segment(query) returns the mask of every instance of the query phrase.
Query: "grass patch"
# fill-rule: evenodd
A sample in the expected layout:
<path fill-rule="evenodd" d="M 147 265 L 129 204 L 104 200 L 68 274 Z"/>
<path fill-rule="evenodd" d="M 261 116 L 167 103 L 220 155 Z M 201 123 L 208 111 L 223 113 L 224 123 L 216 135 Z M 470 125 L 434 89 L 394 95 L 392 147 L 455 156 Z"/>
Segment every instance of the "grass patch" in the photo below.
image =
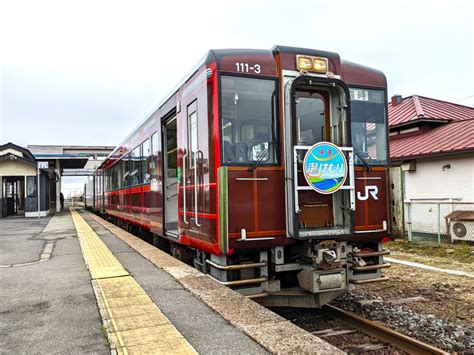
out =
<path fill-rule="evenodd" d="M 443 244 L 440 246 L 425 245 L 407 241 L 405 240 L 395 240 L 386 244 L 387 248 L 393 251 L 397 251 L 409 254 L 430 257 L 440 257 L 450 261 L 455 261 L 463 263 L 474 263 L 474 254 L 472 254 L 473 247 L 467 243 L 453 244 Z"/>
<path fill-rule="evenodd" d="M 107 348 L 110 349 L 112 348 L 112 345 L 109 339 L 108 335 L 108 331 L 105 325 L 102 325 L 101 328 L 101 333 L 104 337 L 105 339 L 105 343 Z"/>

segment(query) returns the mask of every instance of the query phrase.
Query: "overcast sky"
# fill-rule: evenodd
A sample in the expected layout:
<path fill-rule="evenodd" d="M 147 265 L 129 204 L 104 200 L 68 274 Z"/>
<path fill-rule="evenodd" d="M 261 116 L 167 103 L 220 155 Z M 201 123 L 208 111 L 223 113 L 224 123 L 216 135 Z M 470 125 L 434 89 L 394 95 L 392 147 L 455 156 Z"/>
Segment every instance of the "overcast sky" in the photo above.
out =
<path fill-rule="evenodd" d="M 408 95 L 417 94 L 474 106 L 473 1 L 393 1 L 293 0 L 185 1 L 181 0 L 147 1 L 4 1 L 0 0 L 1 71 L 0 76 L 0 143 L 11 141 L 17 144 L 116 145 L 144 118 L 210 48 L 254 48 L 269 49 L 276 44 L 304 47 L 338 52 L 342 58 L 382 70 L 387 76 L 390 94 Z"/>

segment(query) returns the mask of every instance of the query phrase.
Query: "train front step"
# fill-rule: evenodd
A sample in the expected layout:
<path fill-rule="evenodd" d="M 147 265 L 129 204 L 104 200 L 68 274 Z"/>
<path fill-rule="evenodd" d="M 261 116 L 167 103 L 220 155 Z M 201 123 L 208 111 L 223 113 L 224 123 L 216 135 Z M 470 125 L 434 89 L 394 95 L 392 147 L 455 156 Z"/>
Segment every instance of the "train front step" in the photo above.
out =
<path fill-rule="evenodd" d="M 385 263 L 383 257 L 390 254 L 390 250 L 383 249 L 383 245 L 380 243 L 374 243 L 361 246 L 349 246 L 348 259 L 348 278 L 350 283 L 355 284 L 359 284 L 383 281 L 390 279 L 388 277 L 384 276 L 382 270 L 391 266 L 389 263 Z"/>

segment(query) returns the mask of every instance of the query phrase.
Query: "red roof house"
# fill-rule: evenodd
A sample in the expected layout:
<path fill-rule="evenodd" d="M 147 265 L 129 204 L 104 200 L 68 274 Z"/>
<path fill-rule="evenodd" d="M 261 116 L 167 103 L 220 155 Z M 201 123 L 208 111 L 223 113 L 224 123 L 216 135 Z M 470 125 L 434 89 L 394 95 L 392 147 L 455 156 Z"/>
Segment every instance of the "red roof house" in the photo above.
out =
<path fill-rule="evenodd" d="M 405 97 L 394 96 L 388 106 L 391 167 L 390 171 L 392 216 L 391 227 L 393 235 L 403 236 L 407 230 L 414 235 L 448 235 L 453 241 L 458 238 L 449 221 L 453 218 L 448 212 L 459 211 L 474 212 L 474 108 L 416 95 Z M 474 242 L 474 223 L 470 233 Z"/>
<path fill-rule="evenodd" d="M 414 158 L 465 152 L 474 152 L 474 108 L 416 95 L 404 98 L 394 96 L 388 106 L 390 138 L 390 153 L 392 162 Z"/>

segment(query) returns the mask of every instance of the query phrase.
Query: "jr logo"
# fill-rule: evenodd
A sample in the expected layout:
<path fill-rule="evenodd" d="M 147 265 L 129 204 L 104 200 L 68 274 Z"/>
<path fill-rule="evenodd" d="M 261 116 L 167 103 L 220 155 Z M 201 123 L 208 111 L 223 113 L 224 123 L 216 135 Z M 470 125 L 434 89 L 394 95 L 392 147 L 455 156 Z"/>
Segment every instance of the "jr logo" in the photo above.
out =
<path fill-rule="evenodd" d="M 378 195 L 378 187 L 374 185 L 368 185 L 366 186 L 365 187 L 365 193 L 362 197 L 362 194 L 359 192 L 357 192 L 357 198 L 362 201 L 368 200 L 370 194 L 374 200 L 378 200 L 377 193 Z"/>

